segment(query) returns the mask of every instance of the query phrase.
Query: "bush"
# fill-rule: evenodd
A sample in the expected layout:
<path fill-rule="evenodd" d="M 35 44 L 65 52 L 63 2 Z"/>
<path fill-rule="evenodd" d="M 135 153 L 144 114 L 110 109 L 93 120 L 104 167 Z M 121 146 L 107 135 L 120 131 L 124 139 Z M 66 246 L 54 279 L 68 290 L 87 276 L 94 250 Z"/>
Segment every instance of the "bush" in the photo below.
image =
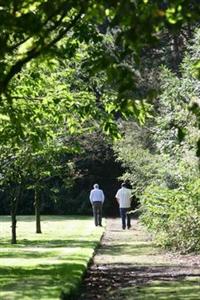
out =
<path fill-rule="evenodd" d="M 149 186 L 145 191 L 141 200 L 143 211 L 141 218 L 142 223 L 151 231 L 155 234 L 156 240 L 158 244 L 172 249 L 181 251 L 182 253 L 186 253 L 200 250 L 200 178 L 190 183 L 182 189 L 175 189 L 171 190 L 167 187 L 155 186 Z"/>

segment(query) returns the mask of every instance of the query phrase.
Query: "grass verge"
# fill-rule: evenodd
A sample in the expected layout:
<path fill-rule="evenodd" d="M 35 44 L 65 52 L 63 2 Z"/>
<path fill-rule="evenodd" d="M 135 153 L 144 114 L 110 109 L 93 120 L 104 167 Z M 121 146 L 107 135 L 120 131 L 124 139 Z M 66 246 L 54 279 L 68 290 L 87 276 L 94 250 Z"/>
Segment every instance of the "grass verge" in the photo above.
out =
<path fill-rule="evenodd" d="M 88 217 L 42 216 L 42 234 L 35 234 L 35 222 L 33 216 L 22 216 L 18 217 L 17 229 L 18 245 L 10 245 L 10 218 L 5 216 L 0 218 L 0 299 L 9 300 L 37 300 L 52 300 L 66 298 L 69 294 L 73 293 L 78 289 L 89 262 L 93 255 L 94 251 L 98 244 L 103 233 L 103 229 L 99 227 L 94 227 L 92 219 Z"/>

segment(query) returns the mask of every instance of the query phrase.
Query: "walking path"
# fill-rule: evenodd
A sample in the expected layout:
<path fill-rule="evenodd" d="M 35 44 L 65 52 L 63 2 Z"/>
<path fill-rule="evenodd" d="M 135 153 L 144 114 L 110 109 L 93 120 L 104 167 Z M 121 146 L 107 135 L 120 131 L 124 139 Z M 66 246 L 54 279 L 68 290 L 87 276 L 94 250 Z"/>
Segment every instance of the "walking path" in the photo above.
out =
<path fill-rule="evenodd" d="M 190 255 L 184 256 L 166 253 L 155 246 L 152 241 L 150 236 L 143 230 L 136 220 L 133 220 L 131 229 L 127 230 L 122 230 L 120 220 L 118 219 L 107 219 L 106 230 L 100 247 L 97 251 L 93 263 L 89 269 L 86 277 L 84 281 L 82 294 L 77 298 L 81 300 L 93 300 L 97 299 L 104 300 L 128 300 L 135 299 L 139 300 L 180 299 L 195 300 L 200 299 L 200 256 L 194 256 Z"/>

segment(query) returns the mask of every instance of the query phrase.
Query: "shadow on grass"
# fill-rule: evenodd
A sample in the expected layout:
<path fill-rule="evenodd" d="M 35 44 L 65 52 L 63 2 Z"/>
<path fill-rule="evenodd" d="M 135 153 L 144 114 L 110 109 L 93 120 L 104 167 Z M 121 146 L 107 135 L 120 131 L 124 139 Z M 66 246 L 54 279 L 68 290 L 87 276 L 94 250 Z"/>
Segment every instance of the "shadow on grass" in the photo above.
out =
<path fill-rule="evenodd" d="M 51 264 L 38 265 L 36 268 L 26 267 L 28 268 L 12 267 L 8 267 L 0 268 L 0 281 L 1 285 L 0 298 L 4 300 L 4 295 L 8 296 L 12 299 L 18 300 L 19 299 L 59 299 L 61 293 L 64 295 L 68 294 L 70 290 L 75 290 L 80 283 L 80 280 L 86 269 L 86 260 L 79 258 L 81 257 L 76 256 L 67 263 Z"/>
<path fill-rule="evenodd" d="M 59 216 L 53 215 L 42 215 L 41 217 L 41 221 L 54 222 L 60 221 L 81 220 L 81 221 L 85 220 L 89 220 L 92 218 L 89 216 L 71 215 L 63 215 Z M 31 222 L 35 221 L 35 217 L 34 215 L 20 216 L 21 215 L 17 216 L 17 222 Z M 7 215 L 5 216 L 0 215 L 0 221 L 4 223 L 10 223 L 11 221 L 11 217 Z"/>
<path fill-rule="evenodd" d="M 0 248 L 0 250 L 3 250 L 2 252 L 0 251 L 0 259 L 5 258 L 12 258 L 17 259 L 32 258 L 30 259 L 37 258 L 43 258 L 53 257 L 57 254 L 55 248 L 58 249 L 58 254 L 60 258 L 61 259 L 65 259 L 67 255 L 67 252 L 62 254 L 63 253 L 59 253 L 60 248 L 70 249 L 73 248 L 89 249 L 93 249 L 96 247 L 97 243 L 96 241 L 90 241 L 67 239 L 69 240 L 52 240 L 48 242 L 41 241 L 37 241 L 21 240 L 21 241 L 20 245 L 16 245 L 15 247 L 10 247 L 8 248 L 6 244 L 4 249 L 4 247 Z"/>
<path fill-rule="evenodd" d="M 190 300 L 200 300 L 200 279 L 193 277 L 187 278 L 183 280 L 169 281 L 154 281 L 147 284 L 143 286 L 130 287 L 118 290 L 117 290 L 109 295 L 109 299 L 129 300 L 133 299 L 140 300 L 181 300 L 185 299 Z"/>
<path fill-rule="evenodd" d="M 100 237 L 101 231 L 95 232 L 91 231 L 91 236 L 84 232 L 85 225 L 88 226 L 90 217 L 58 216 L 42 216 L 42 220 L 46 222 L 46 227 L 52 229 L 45 235 L 34 235 L 32 233 L 22 235 L 23 232 L 28 233 L 27 229 L 31 228 L 27 222 L 33 222 L 34 217 L 26 216 L 18 218 L 19 222 L 25 222 L 22 226 L 22 232 L 19 236 L 18 245 L 10 245 L 10 240 L 7 238 L 1 239 L 0 254 L 0 280 L 0 299 L 11 299 L 16 300 L 27 299 L 41 300 L 52 299 L 61 299 L 60 294 L 64 300 L 66 294 L 74 290 L 75 291 L 79 285 L 93 251 L 96 247 Z M 5 227 L 8 228 L 10 220 L 9 216 L 2 221 L 8 222 Z M 65 233 L 65 224 L 70 224 L 69 230 Z M 61 223 L 56 227 L 49 223 L 56 222 Z M 23 238 L 25 237 L 30 238 L 30 240 Z"/>
<path fill-rule="evenodd" d="M 121 264 L 119 265 L 107 265 L 95 266 L 88 271 L 83 287 L 81 299 L 95 299 L 95 294 L 101 294 L 102 298 L 100 299 L 134 300 L 132 299 L 141 300 L 175 299 L 184 300 L 182 299 L 193 300 L 200 299 L 200 274 L 194 274 L 190 267 L 185 268 L 178 266 L 174 266 L 166 267 L 168 266 L 135 267 L 131 264 Z M 174 298 L 170 297 L 174 295 L 176 296 Z M 100 289 L 103 285 L 104 289 Z"/>
<path fill-rule="evenodd" d="M 34 240 L 20 239 L 19 243 L 20 244 L 12 245 L 9 243 L 11 242 L 6 240 L 1 242 L 0 245 L 3 249 L 5 246 L 5 251 L 8 247 L 13 248 L 18 248 L 16 249 L 28 247 L 43 248 L 58 248 L 63 247 L 76 248 L 74 247 L 88 248 L 92 247 L 92 248 L 96 246 L 96 241 L 87 241 L 79 239 L 79 240 L 70 239 L 62 240 L 64 239 L 52 240 L 45 241 L 43 240 Z"/>
<path fill-rule="evenodd" d="M 131 242 L 133 243 L 114 244 L 108 245 L 104 245 L 102 249 L 100 247 L 99 252 L 101 255 L 101 252 L 105 255 L 117 256 L 122 255 L 125 253 L 127 254 L 125 255 L 135 255 L 133 256 L 140 255 L 152 255 L 161 251 L 160 248 L 156 247 L 156 245 L 151 242 L 136 242 L 138 243 Z"/>

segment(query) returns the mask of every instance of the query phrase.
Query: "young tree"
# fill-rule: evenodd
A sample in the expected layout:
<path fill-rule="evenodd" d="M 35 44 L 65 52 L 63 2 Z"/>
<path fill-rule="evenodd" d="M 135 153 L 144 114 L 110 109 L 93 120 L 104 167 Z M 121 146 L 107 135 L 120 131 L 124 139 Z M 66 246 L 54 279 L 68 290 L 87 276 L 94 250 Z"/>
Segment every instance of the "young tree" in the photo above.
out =
<path fill-rule="evenodd" d="M 27 153 L 27 149 L 13 149 L 6 147 L 1 147 L 1 158 L 0 162 L 1 168 L 0 181 L 1 189 L 6 193 L 8 200 L 8 205 L 10 206 L 11 222 L 12 223 L 11 228 L 12 230 L 11 241 L 12 245 L 17 243 L 16 232 L 16 227 L 17 221 L 16 217 L 18 206 L 22 196 L 23 191 L 25 190 L 26 182 L 28 160 Z"/>
<path fill-rule="evenodd" d="M 66 146 L 65 143 L 61 144 L 60 142 L 52 141 L 51 145 L 46 145 L 42 150 L 32 154 L 29 163 L 29 172 L 30 180 L 28 185 L 28 189 L 34 189 L 34 200 L 36 223 L 36 233 L 42 233 L 41 226 L 40 209 L 41 211 L 41 196 L 42 192 L 48 184 L 48 182 L 52 181 L 54 178 L 58 179 L 62 182 L 67 183 L 68 187 L 71 185 L 75 177 L 73 163 L 70 158 L 76 152 L 75 147 L 71 144 Z M 51 192 L 51 188 L 49 188 L 49 195 Z"/>

